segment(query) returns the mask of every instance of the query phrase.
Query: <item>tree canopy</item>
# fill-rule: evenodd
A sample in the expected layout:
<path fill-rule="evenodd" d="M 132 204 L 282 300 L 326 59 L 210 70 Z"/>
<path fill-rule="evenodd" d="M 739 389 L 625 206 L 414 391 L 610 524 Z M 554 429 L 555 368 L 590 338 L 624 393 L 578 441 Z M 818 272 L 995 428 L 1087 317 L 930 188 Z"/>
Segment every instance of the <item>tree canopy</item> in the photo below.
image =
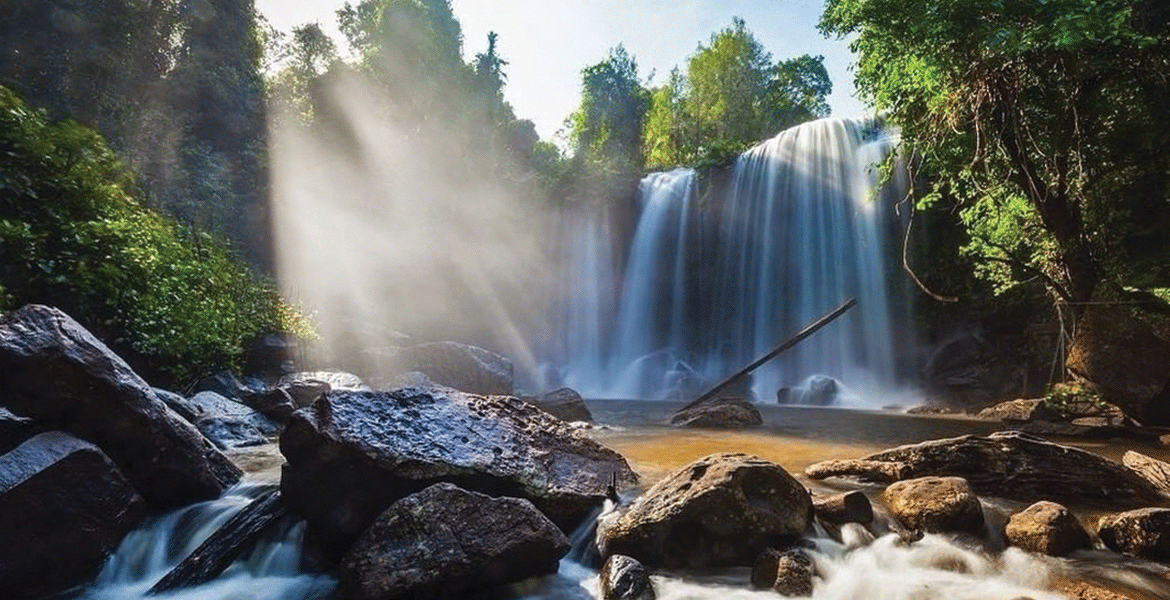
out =
<path fill-rule="evenodd" d="M 904 145 L 918 157 L 932 190 L 923 203 L 949 198 L 958 203 L 973 241 L 966 250 L 982 262 L 987 274 L 1006 285 L 1039 276 L 1062 301 L 1078 306 L 1093 299 L 1101 284 L 1146 286 L 1170 280 L 1165 269 L 1137 269 L 1136 264 L 1165 263 L 1170 254 L 1164 232 L 1170 221 L 1170 138 L 1163 134 L 1170 103 L 1170 9 L 1162 2 L 1137 0 L 829 0 L 820 26 L 825 33 L 855 37 L 852 46 L 859 56 L 856 79 L 860 92 L 901 130 Z"/>

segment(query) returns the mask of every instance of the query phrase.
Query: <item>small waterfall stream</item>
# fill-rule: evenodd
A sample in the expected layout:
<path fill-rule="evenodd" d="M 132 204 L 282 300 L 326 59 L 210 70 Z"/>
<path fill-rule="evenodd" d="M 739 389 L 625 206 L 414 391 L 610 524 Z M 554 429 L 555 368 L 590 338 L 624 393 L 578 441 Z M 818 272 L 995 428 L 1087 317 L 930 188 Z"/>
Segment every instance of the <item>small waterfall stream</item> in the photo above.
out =
<path fill-rule="evenodd" d="M 577 315 L 567 346 L 571 353 L 564 368 L 565 382 L 591 397 L 658 398 L 692 394 L 767 352 L 785 338 L 852 296 L 860 298 L 860 307 L 756 373 L 752 388 L 758 398 L 773 399 L 780 388 L 800 387 L 811 375 L 830 375 L 857 392 L 889 392 L 903 384 L 909 327 L 909 295 L 895 260 L 901 220 L 892 207 L 906 195 L 907 178 L 899 168 L 883 186 L 879 166 L 893 151 L 897 138 L 873 120 L 824 119 L 794 127 L 744 153 L 723 174 L 711 174 L 706 184 L 695 170 L 684 169 L 648 175 L 640 185 L 641 212 L 631 240 L 621 285 L 615 291 L 616 317 L 598 313 L 607 285 L 590 278 L 613 276 L 599 269 L 574 274 L 571 313 Z M 868 405 L 858 394 L 842 393 L 840 404 Z M 596 265 L 596 260 L 577 257 L 574 263 Z M 586 335 L 580 324 L 598 324 Z"/>
<path fill-rule="evenodd" d="M 328 598 L 336 583 L 329 577 L 305 574 L 301 569 L 301 542 L 304 526 L 288 518 L 249 554 L 234 564 L 213 582 L 197 587 L 151 596 L 146 595 L 148 590 L 236 513 L 267 488 L 255 483 L 241 483 L 227 492 L 219 499 L 194 505 L 149 521 L 125 538 L 117 551 L 109 560 L 92 587 L 81 596 L 79 600 L 128 600 L 138 598 L 152 598 L 182 600 L 315 600 Z"/>

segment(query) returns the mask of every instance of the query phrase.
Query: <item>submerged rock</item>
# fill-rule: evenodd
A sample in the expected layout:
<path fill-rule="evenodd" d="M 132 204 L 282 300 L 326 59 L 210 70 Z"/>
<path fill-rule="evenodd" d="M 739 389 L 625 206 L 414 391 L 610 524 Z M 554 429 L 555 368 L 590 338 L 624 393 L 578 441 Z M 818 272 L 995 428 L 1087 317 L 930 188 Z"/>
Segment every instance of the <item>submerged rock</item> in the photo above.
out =
<path fill-rule="evenodd" d="M 0 402 L 16 413 L 93 442 L 109 456 L 153 508 L 166 509 L 214 498 L 240 479 L 242 473 L 193 427 L 160 401 L 150 386 L 131 370 L 127 364 L 64 312 L 44 306 L 28 305 L 0 319 Z"/>
<path fill-rule="evenodd" d="M 1170 508 L 1144 508 L 1102 518 L 1098 525 L 1098 536 L 1108 548 L 1124 554 L 1155 561 L 1170 562 Z"/>
<path fill-rule="evenodd" d="M 622 482 L 637 479 L 623 457 L 578 433 L 568 424 L 519 399 L 505 396 L 482 397 L 442 388 L 407 388 L 386 392 L 331 392 L 310 408 L 296 412 L 279 440 L 281 449 L 288 461 L 282 476 L 282 491 L 289 506 L 308 520 L 311 533 L 329 556 L 337 557 L 390 503 L 438 482 L 451 482 L 469 490 L 528 499 L 562 529 L 571 530 L 603 502 L 614 475 Z"/>
<path fill-rule="evenodd" d="M 969 435 L 903 446 L 870 455 L 857 460 L 828 461 L 810 466 L 805 472 L 812 480 L 846 475 L 870 481 L 885 482 L 927 476 L 953 476 L 965 478 L 975 491 L 981 494 L 1029 502 L 1048 500 L 1108 507 L 1136 507 L 1162 504 L 1168 499 L 1155 487 L 1124 466 L 1082 449 L 1052 443 L 1018 432 L 1002 432 L 984 436 Z"/>
<path fill-rule="evenodd" d="M 602 556 L 617 554 L 627 555 L 652 568 L 682 569 L 732 566 L 749 566 L 766 547 L 791 543 L 799 539 L 811 525 L 813 507 L 808 491 L 780 466 L 756 457 L 742 454 L 717 454 L 703 458 L 662 480 L 640 497 L 622 514 L 601 524 L 597 533 Z"/>
<path fill-rule="evenodd" d="M 656 594 L 645 567 L 635 559 L 622 555 L 611 555 L 604 564 L 599 574 L 599 582 L 602 600 L 656 600 Z"/>
<path fill-rule="evenodd" d="M 484 592 L 494 587 L 536 576 L 551 574 L 558 570 L 558 561 L 569 551 L 569 544 L 563 533 L 527 500 L 512 498 L 495 498 L 461 489 L 453 484 L 441 483 L 399 500 L 386 509 L 358 539 L 341 562 L 339 597 L 347 600 L 442 600 L 461 597 L 467 592 Z"/>
<path fill-rule="evenodd" d="M 1005 528 L 1005 537 L 1011 545 L 1028 551 L 1053 556 L 1064 556 L 1076 550 L 1091 547 L 1090 537 L 1073 513 L 1063 506 L 1052 502 L 1043 501 L 1034 504 L 1023 511 L 1012 516 Z"/>
<path fill-rule="evenodd" d="M 924 477 L 891 484 L 884 492 L 882 498 L 893 516 L 908 528 L 929 533 L 959 532 L 977 535 L 983 531 L 984 519 L 980 503 L 966 480 L 958 477 Z"/>
<path fill-rule="evenodd" d="M 569 388 L 562 388 L 537 396 L 521 397 L 525 400 L 534 404 L 546 412 L 567 422 L 593 422 L 593 418 L 580 394 Z"/>
<path fill-rule="evenodd" d="M 49 432 L 35 436 L 0 458 L 0 587 L 5 598 L 38 598 L 60 592 L 85 582 L 96 574 L 106 558 L 145 515 L 144 502 L 106 455 L 93 445 L 60 432 Z"/>
<path fill-rule="evenodd" d="M 508 359 L 485 349 L 455 342 L 446 341 L 421 344 L 408 347 L 389 347 L 369 351 L 377 375 L 385 378 L 412 371 L 421 372 L 437 384 L 473 394 L 490 395 L 513 395 L 513 365 Z"/>
<path fill-rule="evenodd" d="M 762 425 L 762 418 L 757 408 L 744 398 L 718 397 L 703 402 L 697 405 L 685 408 L 672 416 L 670 423 L 678 427 L 707 428 L 723 428 L 727 429 L 753 427 Z"/>

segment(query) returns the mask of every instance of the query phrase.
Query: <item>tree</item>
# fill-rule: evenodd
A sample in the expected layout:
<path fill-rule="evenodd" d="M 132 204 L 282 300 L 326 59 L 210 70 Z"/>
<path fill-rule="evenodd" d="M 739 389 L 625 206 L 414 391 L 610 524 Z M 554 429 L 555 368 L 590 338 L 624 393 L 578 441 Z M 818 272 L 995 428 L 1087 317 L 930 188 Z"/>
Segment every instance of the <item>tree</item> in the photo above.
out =
<path fill-rule="evenodd" d="M 832 90 L 822 57 L 802 56 L 774 63 L 771 55 L 748 29 L 744 20 L 736 17 L 730 26 L 712 35 L 708 45 L 701 45 L 687 61 L 685 77 L 676 69 L 665 84 L 654 89 L 645 135 L 647 164 L 655 168 L 666 168 L 682 164 L 697 165 L 722 163 L 759 141 L 797 124 L 830 114 L 825 98 Z"/>
<path fill-rule="evenodd" d="M 643 86 L 639 77 L 637 61 L 620 45 L 611 50 L 607 59 L 582 70 L 582 98 L 580 107 L 568 120 L 571 141 L 578 157 L 584 160 L 603 163 L 614 170 L 638 172 L 642 167 L 642 131 L 647 109 L 650 102 L 650 93 Z"/>
<path fill-rule="evenodd" d="M 917 156 L 933 187 L 924 204 L 948 196 L 959 203 L 973 240 L 968 251 L 982 259 L 1004 283 L 1040 276 L 1059 299 L 1079 309 L 1092 299 L 1102 282 L 1126 286 L 1141 278 L 1132 266 L 1154 251 L 1168 257 L 1165 232 L 1151 236 L 1150 224 L 1167 223 L 1167 200 L 1170 196 L 1170 136 L 1165 136 L 1165 116 L 1170 114 L 1170 11 L 1163 3 L 1146 0 L 830 0 L 820 23 L 825 34 L 856 35 L 851 47 L 858 53 L 857 85 L 873 106 L 901 128 L 903 144 Z"/>

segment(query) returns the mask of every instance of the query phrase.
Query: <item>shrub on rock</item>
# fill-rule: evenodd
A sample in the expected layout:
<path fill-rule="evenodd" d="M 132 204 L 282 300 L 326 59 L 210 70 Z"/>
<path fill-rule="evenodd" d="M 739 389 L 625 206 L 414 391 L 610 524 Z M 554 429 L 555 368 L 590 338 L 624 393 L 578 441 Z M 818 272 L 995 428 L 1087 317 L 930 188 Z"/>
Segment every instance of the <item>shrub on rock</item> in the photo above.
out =
<path fill-rule="evenodd" d="M 756 457 L 742 454 L 716 454 L 701 459 L 665 478 L 636 500 L 625 512 L 601 525 L 597 534 L 603 556 L 618 554 L 630 556 L 650 567 L 676 569 L 733 566 L 749 566 L 765 548 L 798 540 L 812 523 L 812 503 L 808 491 L 780 466 Z"/>
<path fill-rule="evenodd" d="M 460 597 L 470 591 L 484 592 L 494 587 L 536 576 L 556 573 L 559 559 L 569 551 L 569 544 L 563 533 L 528 501 L 514 498 L 494 498 L 443 483 L 434 485 L 398 501 L 385 510 L 358 539 L 342 560 L 339 596 L 347 600 L 443 600 Z"/>
<path fill-rule="evenodd" d="M 106 455 L 93 445 L 60 432 L 49 432 L 35 436 L 0 458 L 0 588 L 5 598 L 35 598 L 44 597 L 83 583 L 97 573 L 106 558 L 145 515 L 144 502 Z"/>

